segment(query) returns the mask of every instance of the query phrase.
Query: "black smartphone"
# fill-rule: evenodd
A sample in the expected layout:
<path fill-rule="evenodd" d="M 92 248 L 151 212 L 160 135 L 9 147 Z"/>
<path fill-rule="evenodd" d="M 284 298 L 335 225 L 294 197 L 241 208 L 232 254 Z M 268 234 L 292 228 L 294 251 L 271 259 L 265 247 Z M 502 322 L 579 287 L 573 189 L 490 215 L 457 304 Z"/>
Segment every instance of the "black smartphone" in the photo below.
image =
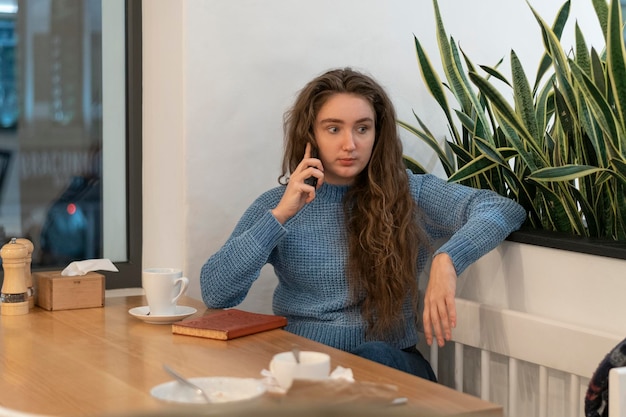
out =
<path fill-rule="evenodd" d="M 304 183 L 310 185 L 314 187 L 316 187 L 318 181 L 316 177 L 312 176 L 307 178 L 304 180 Z"/>
<path fill-rule="evenodd" d="M 316 177 L 312 176 L 307 178 L 304 181 L 304 183 L 312 186 L 316 188 L 318 180 Z M 315 147 L 311 143 L 311 157 L 314 158 L 318 158 L 317 151 Z"/>

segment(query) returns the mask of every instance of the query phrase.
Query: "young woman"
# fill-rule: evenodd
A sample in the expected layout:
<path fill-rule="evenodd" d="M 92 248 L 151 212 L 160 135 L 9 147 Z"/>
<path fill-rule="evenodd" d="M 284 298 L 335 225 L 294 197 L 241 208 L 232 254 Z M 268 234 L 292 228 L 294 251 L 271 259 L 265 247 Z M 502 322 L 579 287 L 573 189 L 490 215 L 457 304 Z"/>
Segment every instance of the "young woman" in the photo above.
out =
<path fill-rule="evenodd" d="M 450 339 L 457 318 L 454 301 L 457 276 L 469 265 L 495 247 L 523 222 L 526 213 L 518 204 L 493 192 L 452 184 L 431 175 L 415 175 L 404 167 L 394 108 L 383 88 L 368 76 L 350 69 L 338 69 L 323 74 L 306 85 L 285 117 L 285 147 L 281 185 L 264 193 L 247 209 L 224 246 L 207 261 L 201 271 L 202 296 L 206 305 L 213 308 L 234 307 L 242 301 L 265 264 L 272 264 L 279 281 L 272 300 L 274 313 L 288 317 L 288 331 L 428 379 L 436 379 L 430 366 L 417 350 L 417 324 L 418 274 L 430 265 L 429 281 L 424 297 L 423 327 L 429 345 L 435 337 L 439 345 Z"/>

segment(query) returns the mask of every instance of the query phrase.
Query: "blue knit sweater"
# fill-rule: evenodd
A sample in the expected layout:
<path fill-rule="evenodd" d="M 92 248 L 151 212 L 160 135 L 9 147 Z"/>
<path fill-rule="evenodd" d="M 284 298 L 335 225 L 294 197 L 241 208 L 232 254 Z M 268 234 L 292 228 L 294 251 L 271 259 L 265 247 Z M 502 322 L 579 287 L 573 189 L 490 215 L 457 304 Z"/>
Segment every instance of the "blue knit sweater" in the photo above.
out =
<path fill-rule="evenodd" d="M 337 348 L 349 351 L 365 341 L 365 324 L 361 317 L 359 307 L 351 301 L 345 273 L 348 250 L 345 230 L 342 200 L 349 187 L 324 184 L 317 190 L 315 199 L 282 226 L 269 211 L 277 206 L 285 190 L 285 186 L 279 186 L 264 193 L 249 207 L 222 248 L 207 260 L 202 268 L 200 279 L 203 300 L 208 307 L 215 308 L 233 307 L 242 302 L 263 266 L 268 263 L 272 265 L 279 281 L 273 296 L 273 310 L 275 314 L 287 316 L 288 322 L 286 330 Z M 411 192 L 422 213 L 421 225 L 433 245 L 444 241 L 433 253 L 422 247 L 418 257 L 419 273 L 434 254 L 443 252 L 450 256 L 459 275 L 466 267 L 494 248 L 522 223 L 525 218 L 524 209 L 513 201 L 491 192 L 449 183 L 432 175 L 416 175 L 409 172 Z M 417 342 L 416 319 L 408 302 L 404 299 L 405 330 L 404 334 L 390 334 L 385 341 L 399 348 L 414 346 Z"/>

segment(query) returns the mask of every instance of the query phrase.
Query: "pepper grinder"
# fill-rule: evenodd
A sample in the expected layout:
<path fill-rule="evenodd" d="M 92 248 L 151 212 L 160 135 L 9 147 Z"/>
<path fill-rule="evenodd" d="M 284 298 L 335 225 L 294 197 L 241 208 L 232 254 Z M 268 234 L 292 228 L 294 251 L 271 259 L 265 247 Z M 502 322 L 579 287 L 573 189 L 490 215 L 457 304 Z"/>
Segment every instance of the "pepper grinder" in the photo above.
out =
<path fill-rule="evenodd" d="M 17 238 L 16 242 L 23 245 L 27 249 L 28 253 L 25 259 L 25 282 L 27 289 L 29 308 L 34 308 L 35 302 L 35 293 L 34 288 L 31 268 L 32 260 L 32 255 L 34 248 L 33 243 L 29 240 L 25 238 Z"/>
<path fill-rule="evenodd" d="M 2 266 L 4 270 L 4 280 L 0 295 L 0 315 L 20 315 L 29 313 L 29 309 L 28 296 L 25 277 L 25 268 L 28 251 L 24 245 L 17 243 L 17 238 L 12 238 L 10 242 L 4 245 L 0 250 L 0 256 L 2 259 Z"/>

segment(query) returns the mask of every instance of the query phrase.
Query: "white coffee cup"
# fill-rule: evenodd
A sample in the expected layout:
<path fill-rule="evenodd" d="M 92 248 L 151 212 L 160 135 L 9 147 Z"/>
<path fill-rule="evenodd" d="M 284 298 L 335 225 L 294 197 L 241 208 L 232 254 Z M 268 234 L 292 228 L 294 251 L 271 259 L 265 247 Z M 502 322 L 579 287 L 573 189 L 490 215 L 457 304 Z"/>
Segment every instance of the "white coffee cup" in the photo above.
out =
<path fill-rule="evenodd" d="M 294 380 L 322 380 L 328 378 L 330 373 L 330 356 L 324 353 L 311 351 L 301 351 L 299 354 L 299 363 L 296 362 L 293 352 L 284 352 L 274 355 L 269 365 L 270 371 L 282 389 L 288 390 L 291 386 Z"/>
<path fill-rule="evenodd" d="M 182 270 L 173 268 L 150 268 L 142 270 L 142 284 L 148 303 L 149 311 L 150 315 L 163 316 L 171 316 L 176 314 L 176 308 L 178 299 L 185 293 L 189 285 L 189 281 L 187 277 L 183 277 Z"/>

